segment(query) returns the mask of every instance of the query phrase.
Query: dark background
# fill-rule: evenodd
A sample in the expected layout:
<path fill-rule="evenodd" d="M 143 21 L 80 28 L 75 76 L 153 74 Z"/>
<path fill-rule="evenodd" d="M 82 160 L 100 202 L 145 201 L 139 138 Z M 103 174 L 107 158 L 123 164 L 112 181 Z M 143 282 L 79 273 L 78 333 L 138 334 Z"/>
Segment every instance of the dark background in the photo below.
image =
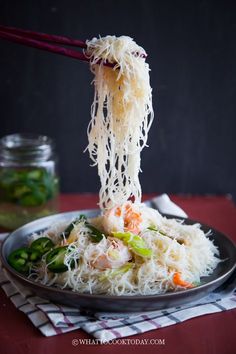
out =
<path fill-rule="evenodd" d="M 142 152 L 142 166 L 143 172 L 140 176 L 143 192 L 166 192 L 200 194 L 211 193 L 215 194 L 230 193 L 236 196 L 235 142 L 236 138 L 235 110 L 236 92 L 236 1 L 177 1 L 125 0 L 81 1 L 77 0 L 43 1 L 6 0 L 0 2 L 0 23 L 32 30 L 84 39 L 111 34 L 132 36 L 148 53 L 148 59 L 151 69 L 151 80 L 155 113 L 155 119 L 149 137 L 149 147 Z M 92 77 L 87 64 L 75 60 L 0 40 L 0 72 L 1 78 L 0 93 L 1 125 L 0 136 L 17 132 L 31 132 L 49 135 L 55 139 L 60 160 L 61 188 L 63 192 L 98 192 L 99 184 L 96 168 L 91 168 L 88 153 L 82 154 L 87 144 L 86 128 L 90 119 L 90 107 L 93 98 Z"/>

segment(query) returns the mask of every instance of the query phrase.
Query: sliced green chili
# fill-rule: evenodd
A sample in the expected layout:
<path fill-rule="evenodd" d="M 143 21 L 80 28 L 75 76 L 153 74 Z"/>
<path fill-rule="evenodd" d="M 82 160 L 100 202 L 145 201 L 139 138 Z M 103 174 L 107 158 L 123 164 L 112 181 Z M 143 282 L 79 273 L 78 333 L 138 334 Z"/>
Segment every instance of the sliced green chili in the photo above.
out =
<path fill-rule="evenodd" d="M 102 232 L 100 232 L 97 228 L 92 225 L 88 223 L 85 223 L 86 227 L 90 230 L 90 236 L 93 241 L 98 242 L 102 240 L 103 239 L 103 235 Z"/>
<path fill-rule="evenodd" d="M 8 263 L 16 270 L 21 273 L 28 273 L 33 263 L 34 262 L 38 261 L 41 257 L 40 253 L 36 250 L 32 250 L 28 248 L 24 247 L 22 248 L 16 249 L 15 251 L 11 252 L 9 256 L 8 257 Z"/>
<path fill-rule="evenodd" d="M 30 248 L 37 251 L 42 255 L 44 254 L 54 247 L 54 244 L 50 238 L 46 237 L 40 237 L 32 242 Z"/>
<path fill-rule="evenodd" d="M 80 216 L 71 222 L 61 234 L 61 236 L 66 237 L 64 238 L 68 238 L 70 235 L 70 234 L 76 225 L 85 220 L 86 220 L 86 218 L 82 213 Z"/>
<path fill-rule="evenodd" d="M 55 248 L 47 254 L 46 258 L 46 262 L 49 270 L 55 273 L 59 273 L 67 271 L 68 269 L 67 265 L 64 264 L 65 256 L 68 250 L 68 246 L 62 246 L 64 247 L 59 247 Z M 72 259 L 70 267 L 71 265 L 72 269 L 75 265 L 74 259 L 73 261 Z"/>
<path fill-rule="evenodd" d="M 43 168 L 36 168 L 32 170 L 24 169 L 3 169 L 0 173 L 0 182 L 1 196 L 3 200 L 27 207 L 43 205 L 45 203 L 56 195 L 58 190 L 58 179 L 49 171 Z"/>
<path fill-rule="evenodd" d="M 85 226 L 89 229 L 89 233 L 91 238 L 94 242 L 98 242 L 102 240 L 104 234 L 95 227 L 89 223 L 88 224 L 87 219 L 85 215 L 81 214 L 81 215 L 68 225 L 66 229 L 61 233 L 61 236 L 63 236 L 68 239 L 72 231 L 76 225 L 83 221 Z"/>

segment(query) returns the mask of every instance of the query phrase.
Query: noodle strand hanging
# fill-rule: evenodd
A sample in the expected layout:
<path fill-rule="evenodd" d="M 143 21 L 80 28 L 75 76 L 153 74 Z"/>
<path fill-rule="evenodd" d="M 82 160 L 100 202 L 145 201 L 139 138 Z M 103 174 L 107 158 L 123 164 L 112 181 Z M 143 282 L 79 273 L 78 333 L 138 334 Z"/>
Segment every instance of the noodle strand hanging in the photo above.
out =
<path fill-rule="evenodd" d="M 140 154 L 147 142 L 148 133 L 153 119 L 152 94 L 149 75 L 149 67 L 144 58 L 145 53 L 144 49 L 140 47 L 129 37 L 124 36 L 118 37 L 108 36 L 100 39 L 95 38 L 87 42 L 87 53 L 90 57 L 91 69 L 95 76 L 94 81 L 95 93 L 91 111 L 92 118 L 88 128 L 88 149 L 91 159 L 98 168 L 98 173 L 101 181 L 100 198 L 100 209 L 106 209 L 125 202 L 132 196 L 137 203 L 141 202 L 141 188 L 139 180 L 140 164 Z M 106 61 L 116 64 L 113 68 L 102 65 Z"/>

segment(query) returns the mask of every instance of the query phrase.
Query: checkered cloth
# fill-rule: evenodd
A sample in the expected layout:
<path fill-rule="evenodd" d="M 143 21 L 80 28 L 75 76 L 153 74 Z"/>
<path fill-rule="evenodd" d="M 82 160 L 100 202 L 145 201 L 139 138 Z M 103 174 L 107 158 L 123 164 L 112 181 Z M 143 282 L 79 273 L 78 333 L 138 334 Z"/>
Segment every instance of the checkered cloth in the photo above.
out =
<path fill-rule="evenodd" d="M 25 313 L 31 321 L 41 332 L 44 336 L 51 336 L 68 332 L 77 329 L 82 329 L 102 342 L 137 334 L 172 325 L 196 317 L 207 314 L 219 312 L 236 308 L 236 274 L 234 273 L 227 282 L 213 292 L 198 301 L 181 306 L 156 311 L 141 313 L 92 313 L 59 304 L 52 303 L 47 300 L 35 296 L 30 290 L 23 286 L 2 269 L 0 272 L 0 285 L 10 299 L 17 308 Z M 163 212 L 172 214 L 178 216 L 187 216 L 180 208 L 170 201 L 167 195 L 164 195 L 147 202 Z"/>

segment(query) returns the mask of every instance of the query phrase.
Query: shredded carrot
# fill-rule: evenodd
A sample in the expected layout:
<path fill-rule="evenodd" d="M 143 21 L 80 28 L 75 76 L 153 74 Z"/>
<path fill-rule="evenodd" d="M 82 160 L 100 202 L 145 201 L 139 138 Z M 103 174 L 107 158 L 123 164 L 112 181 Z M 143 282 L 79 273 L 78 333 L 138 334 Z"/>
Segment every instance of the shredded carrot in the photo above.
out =
<path fill-rule="evenodd" d="M 192 288 L 193 286 L 192 284 L 188 282 L 183 280 L 181 277 L 181 273 L 179 272 L 175 272 L 173 276 L 173 280 L 175 284 L 186 288 Z"/>
<path fill-rule="evenodd" d="M 121 215 L 121 208 L 119 207 L 117 207 L 115 214 L 116 216 L 120 217 Z"/>

